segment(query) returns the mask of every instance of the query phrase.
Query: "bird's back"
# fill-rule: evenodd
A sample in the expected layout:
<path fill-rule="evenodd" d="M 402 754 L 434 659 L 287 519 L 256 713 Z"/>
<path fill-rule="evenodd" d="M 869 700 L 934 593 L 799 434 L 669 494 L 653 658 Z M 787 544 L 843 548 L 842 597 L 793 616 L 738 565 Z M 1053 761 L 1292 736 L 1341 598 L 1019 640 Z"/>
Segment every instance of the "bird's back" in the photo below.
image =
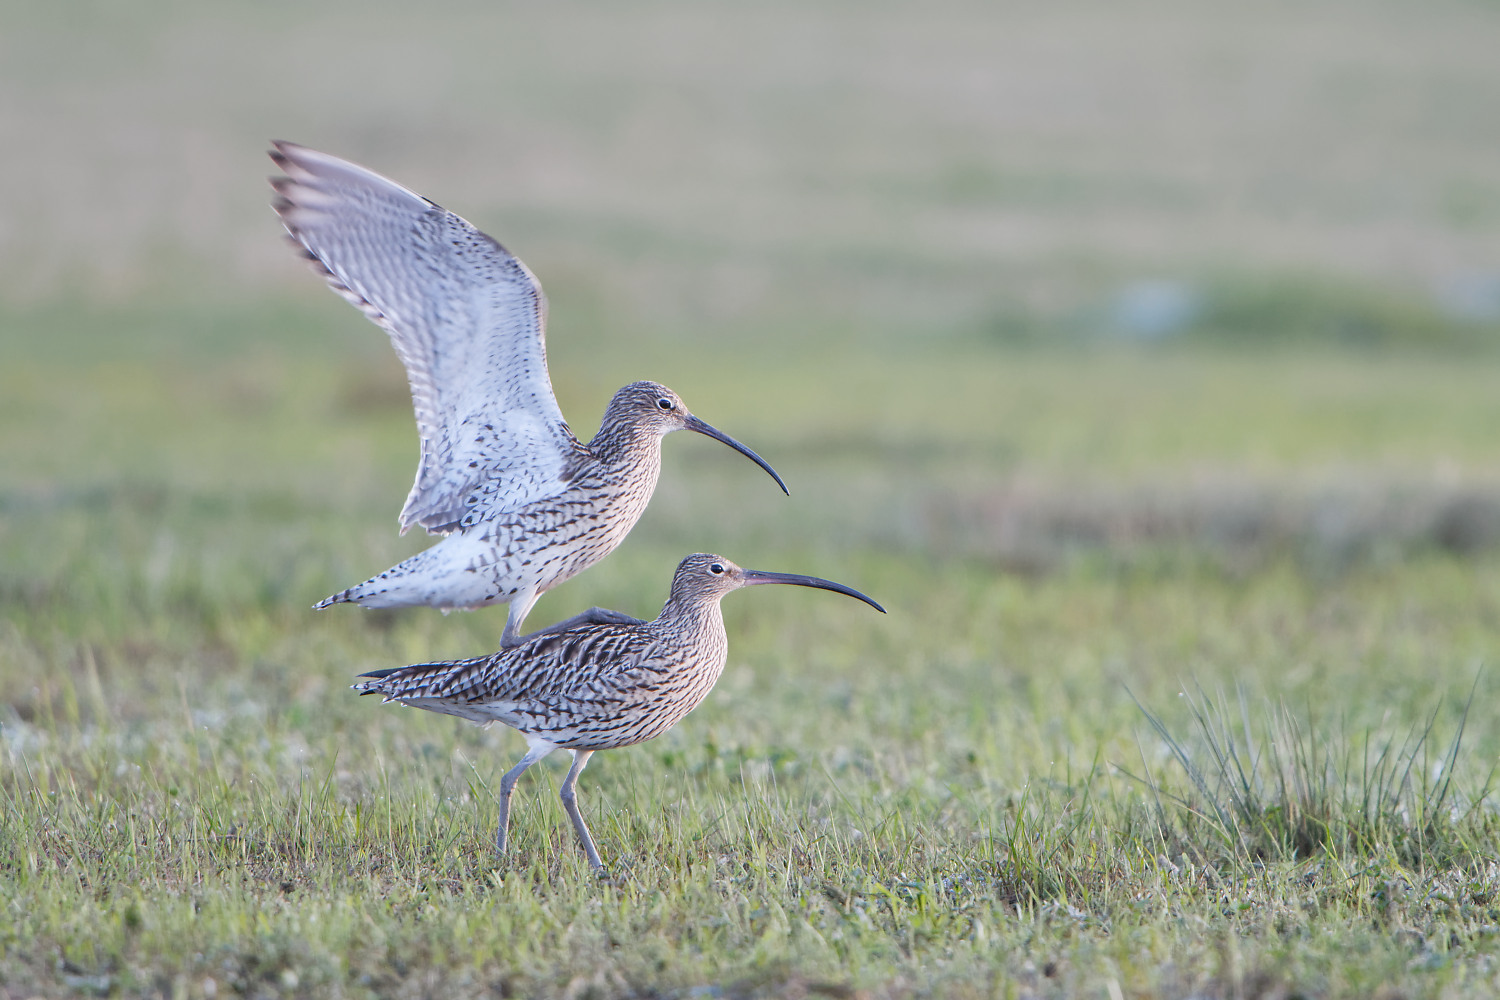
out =
<path fill-rule="evenodd" d="M 661 735 L 702 701 L 721 674 L 727 654 L 727 640 L 715 603 L 711 620 L 687 622 L 658 620 L 637 625 L 589 625 L 542 636 L 487 657 L 399 668 L 358 686 L 365 693 L 382 693 L 387 699 L 480 722 L 501 722 L 523 733 L 566 748 L 596 750 L 626 746 Z"/>

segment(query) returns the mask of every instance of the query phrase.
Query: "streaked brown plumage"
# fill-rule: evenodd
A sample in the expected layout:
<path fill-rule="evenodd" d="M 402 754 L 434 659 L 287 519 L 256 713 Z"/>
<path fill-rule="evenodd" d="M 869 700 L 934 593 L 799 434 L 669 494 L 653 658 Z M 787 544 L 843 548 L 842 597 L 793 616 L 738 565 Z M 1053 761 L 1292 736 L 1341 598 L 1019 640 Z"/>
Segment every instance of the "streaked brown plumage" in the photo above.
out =
<path fill-rule="evenodd" d="M 332 288 L 385 330 L 408 373 L 420 441 L 419 470 L 400 518 L 403 533 L 414 524 L 446 538 L 428 549 L 315 605 L 354 603 L 373 608 L 425 605 L 448 609 L 510 604 L 501 646 L 517 645 L 523 620 L 540 595 L 602 559 L 621 542 L 642 513 L 657 484 L 663 435 L 684 428 L 714 438 L 756 462 L 786 489 L 774 470 L 753 451 L 691 414 L 678 396 L 660 383 L 639 381 L 618 390 L 607 408 L 598 434 L 585 446 L 566 425 L 549 381 L 544 338 L 546 302 L 539 283 L 520 260 L 465 220 L 379 174 L 337 157 L 280 141 L 270 155 L 286 175 L 272 179 L 276 209 L 291 238 Z M 635 620 L 594 608 L 554 627 Z"/>
<path fill-rule="evenodd" d="M 728 646 L 719 602 L 728 592 L 749 585 L 779 583 L 826 589 L 856 597 L 883 612 L 879 604 L 851 588 L 819 578 L 742 569 L 723 557 L 699 553 L 685 558 L 677 568 L 667 602 L 656 620 L 631 624 L 590 624 L 529 638 L 520 645 L 474 659 L 407 666 L 361 675 L 373 679 L 354 685 L 359 692 L 384 694 L 385 700 L 461 717 L 482 724 L 501 722 L 524 734 L 530 749 L 501 782 L 498 850 L 505 850 L 510 796 L 516 781 L 527 768 L 556 749 L 569 749 L 575 755 L 560 795 L 593 868 L 603 871 L 602 863 L 576 803 L 575 780 L 594 751 L 628 746 L 663 734 L 703 700 L 722 673 Z"/>

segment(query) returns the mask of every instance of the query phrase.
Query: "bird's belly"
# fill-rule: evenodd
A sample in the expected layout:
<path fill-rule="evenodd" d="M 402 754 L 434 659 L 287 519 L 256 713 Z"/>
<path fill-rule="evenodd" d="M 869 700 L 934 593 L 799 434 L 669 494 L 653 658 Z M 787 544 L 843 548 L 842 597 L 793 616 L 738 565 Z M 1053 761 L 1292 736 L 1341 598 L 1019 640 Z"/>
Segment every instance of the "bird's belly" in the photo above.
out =
<path fill-rule="evenodd" d="M 465 570 L 493 579 L 498 586 L 534 586 L 540 593 L 552 588 L 604 558 L 620 544 L 642 514 L 645 505 L 599 491 L 579 492 L 583 495 L 565 494 L 559 498 L 530 505 L 517 512 L 498 513 L 464 533 L 480 541 Z"/>
<path fill-rule="evenodd" d="M 563 748 L 579 750 L 601 750 L 625 747 L 656 738 L 669 730 L 701 703 L 711 691 L 722 669 L 722 663 L 715 665 L 710 661 L 703 669 L 682 671 L 659 683 L 620 691 L 619 696 L 581 700 L 546 719 L 539 713 L 521 722 L 505 719 L 506 723 L 530 735 L 538 735 Z"/>
<path fill-rule="evenodd" d="M 542 594 L 601 560 L 619 545 L 640 516 L 646 503 L 637 492 L 595 486 L 586 485 L 515 511 L 478 512 L 476 521 L 350 592 L 350 598 L 368 606 L 391 607 L 417 604 L 452 609 L 467 609 L 505 603 L 524 589 Z"/>

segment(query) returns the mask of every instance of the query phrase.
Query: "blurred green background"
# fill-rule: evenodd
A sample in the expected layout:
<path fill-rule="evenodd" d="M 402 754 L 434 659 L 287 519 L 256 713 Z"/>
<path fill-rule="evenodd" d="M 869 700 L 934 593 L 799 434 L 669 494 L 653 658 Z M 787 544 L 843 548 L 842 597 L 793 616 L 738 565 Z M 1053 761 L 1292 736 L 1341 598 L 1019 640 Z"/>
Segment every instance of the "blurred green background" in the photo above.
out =
<path fill-rule="evenodd" d="M 785 499 L 750 464 L 703 440 L 668 439 L 659 493 L 620 551 L 542 600 L 534 624 L 598 604 L 654 615 L 681 554 L 709 549 L 756 568 L 815 573 L 859 586 L 891 607 L 889 620 L 800 593 L 730 597 L 731 664 L 718 692 L 672 735 L 591 764 L 583 800 L 618 821 L 600 848 L 670 886 L 694 853 L 751 849 L 699 821 L 723 805 L 788 872 L 809 862 L 779 853 L 805 816 L 894 809 L 916 830 L 848 841 L 810 879 L 967 872 L 1004 815 L 1083 816 L 1050 831 L 1053 897 L 1124 929 L 1142 872 L 1194 838 L 1149 840 L 1130 819 L 1142 791 L 1110 768 L 1139 764 L 1190 797 L 1130 693 L 1186 740 L 1196 684 L 1252 706 L 1291 705 L 1313 739 L 1401 738 L 1435 714 L 1444 747 L 1474 691 L 1458 769 L 1473 806 L 1500 751 L 1493 709 L 1500 638 L 1500 11 L 1492 2 L 1066 3 L 140 3 L 6 3 L 0 16 L 0 780 L 7 794 L 11 912 L 51 913 L 0 939 L 0 979 L 49 992 L 154 981 L 199 996 L 223 953 L 280 955 L 242 980 L 293 994 L 299 981 L 367 988 L 347 943 L 308 931 L 282 886 L 312 882 L 363 911 L 426 889 L 422 870 L 484 880 L 493 804 L 464 775 L 497 775 L 520 741 L 358 701 L 341 689 L 357 669 L 494 649 L 502 616 L 305 609 L 427 544 L 394 531 L 417 452 L 404 376 L 383 335 L 304 270 L 269 208 L 267 140 L 282 137 L 358 161 L 460 213 L 525 259 L 550 294 L 550 367 L 564 413 L 585 440 L 617 386 L 652 377 L 775 464 L 793 490 Z M 618 958 L 631 982 L 727 983 L 756 964 L 819 971 L 886 996 L 936 983 L 1033 984 L 1043 952 L 1065 965 L 1061 989 L 1178 994 L 1229 961 L 1182 925 L 1246 937 L 1247 960 L 1322 995 L 1364 995 L 1383 983 L 1484 992 L 1498 898 L 1493 869 L 1459 909 L 1370 913 L 1363 881 L 1343 925 L 1293 905 L 1230 915 L 1207 889 L 1131 969 L 1123 931 L 1021 930 L 1012 910 L 959 915 L 919 945 L 892 901 L 890 936 L 860 952 L 843 909 L 818 926 L 823 943 L 753 949 L 732 929 L 671 965 Z M 399 798 L 424 817 L 443 800 L 461 855 L 427 855 L 423 833 L 312 831 L 369 866 L 371 885 L 268 845 L 228 856 L 225 831 L 276 827 L 310 775 L 327 776 L 321 816 Z M 541 886 L 571 864 L 571 846 L 539 777 L 519 835 Z M 517 981 L 554 993 L 616 954 L 594 939 L 583 951 L 539 946 Z M 719 889 L 631 932 L 671 950 L 718 919 Z M 395 918 L 367 965 L 452 971 Z M 192 931 L 166 903 L 187 885 L 211 896 L 234 931 Z M 1406 879 L 1411 856 L 1366 845 L 1353 878 Z M 593 928 L 586 892 L 538 925 Z M 1493 853 L 1493 807 L 1453 841 Z M 770 880 L 747 888 L 746 913 L 787 903 Z M 103 888 L 140 886 L 133 925 Z M 1314 878 L 1291 852 L 1286 900 Z M 155 960 L 131 944 L 132 925 L 158 935 Z M 1460 940 L 1479 942 L 1448 965 L 1424 963 Z M 752 765 L 783 783 L 734 783 Z M 258 912 L 274 934 L 232 922 Z"/>
<path fill-rule="evenodd" d="M 752 340 L 770 330 L 918 344 L 967 334 L 981 341 L 1039 321 L 1093 326 L 1089 311 L 1132 282 L 1180 282 L 1203 301 L 1202 321 L 1247 335 L 1257 305 L 1280 327 L 1312 326 L 1362 291 L 1391 308 L 1483 319 L 1495 274 L 1500 188 L 1492 9 L 1487 3 L 1135 4 L 555 4 L 192 4 L 8 4 L 3 42 L 5 219 L 0 245 L 6 301 L 21 309 L 79 298 L 108 307 L 181 298 L 249 303 L 317 301 L 276 242 L 262 187 L 264 137 L 287 137 L 370 164 L 501 234 L 549 284 L 563 351 L 590 337 L 642 345 L 641 337 Z M 305 343 L 268 316 L 265 335 L 211 325 L 172 347 L 184 352 Z"/>
<path fill-rule="evenodd" d="M 1353 474 L 1353 490 L 1448 489 L 1493 477 L 1490 373 L 1500 336 L 1500 70 L 1492 56 L 1496 12 L 1485 3 L 1280 5 L 1058 4 L 579 5 L 11 4 L 0 41 L 0 324 L 7 492 L 19 505 L 173 468 L 216 487 L 257 474 L 256 456 L 275 448 L 308 456 L 318 491 L 345 507 L 388 508 L 414 452 L 401 373 L 383 339 L 302 272 L 267 208 L 265 138 L 286 137 L 366 163 L 468 217 L 525 258 L 550 293 L 552 370 L 564 411 L 586 438 L 612 388 L 641 376 L 669 381 L 697 408 L 784 462 L 805 463 L 791 506 L 731 502 L 736 476 L 667 475 L 662 508 L 641 530 L 673 532 L 684 512 L 709 510 L 772 537 L 824 519 L 865 541 L 952 546 L 977 517 L 978 549 L 998 550 L 993 498 L 1040 479 L 1047 498 L 1107 479 L 1130 492 L 1211 481 L 1232 493 L 1290 476 L 1298 496 Z M 363 446 L 317 451 L 330 420 L 367 432 Z M 149 433 L 126 414 L 171 400 Z M 668 447 L 668 462 L 718 460 L 704 448 Z"/>

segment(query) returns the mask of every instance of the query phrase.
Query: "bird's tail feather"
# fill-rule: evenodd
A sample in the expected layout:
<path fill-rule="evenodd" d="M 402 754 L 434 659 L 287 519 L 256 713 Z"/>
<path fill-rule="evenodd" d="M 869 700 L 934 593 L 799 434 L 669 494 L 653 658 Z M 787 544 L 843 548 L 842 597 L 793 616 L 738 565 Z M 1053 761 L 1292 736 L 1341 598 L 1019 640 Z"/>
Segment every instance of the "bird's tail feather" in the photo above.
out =
<path fill-rule="evenodd" d="M 354 601 L 353 593 L 357 588 L 350 588 L 332 595 L 312 606 L 313 610 L 319 610 L 327 608 L 340 603 L 350 603 Z"/>
<path fill-rule="evenodd" d="M 414 664 L 396 667 L 379 669 L 359 674 L 360 678 L 371 678 L 351 686 L 362 694 L 383 694 L 388 699 L 402 699 L 429 694 L 434 683 L 467 664 L 463 661 Z"/>

